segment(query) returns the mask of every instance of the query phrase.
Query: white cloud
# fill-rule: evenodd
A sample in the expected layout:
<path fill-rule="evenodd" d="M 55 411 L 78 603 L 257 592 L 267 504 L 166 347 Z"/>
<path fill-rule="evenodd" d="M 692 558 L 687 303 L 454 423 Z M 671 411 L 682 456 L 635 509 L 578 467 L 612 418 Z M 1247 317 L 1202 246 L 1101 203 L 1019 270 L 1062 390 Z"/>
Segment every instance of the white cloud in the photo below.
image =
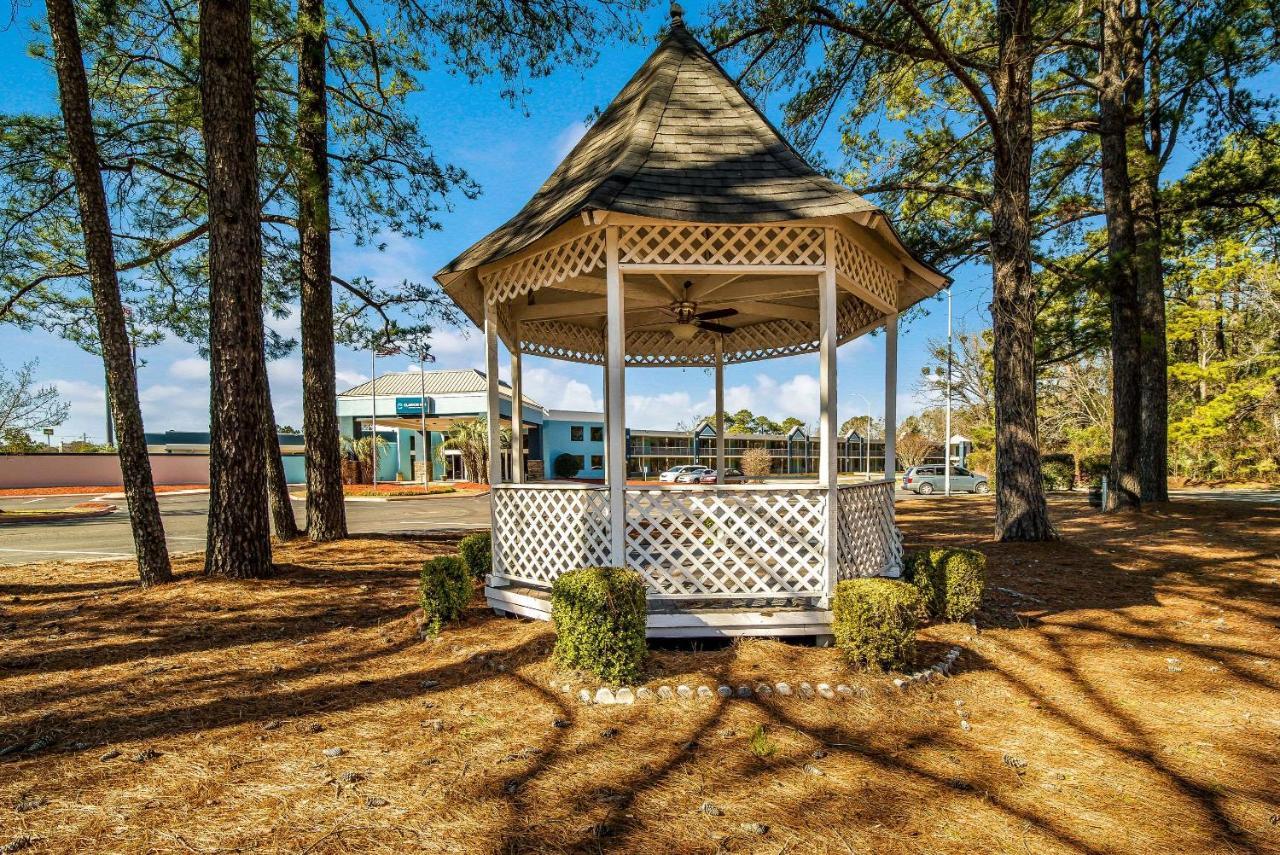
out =
<path fill-rule="evenodd" d="M 714 399 L 706 397 L 696 400 L 686 391 L 660 393 L 655 395 L 627 395 L 627 423 L 629 427 L 644 429 L 671 429 L 680 424 L 690 428 L 701 416 L 711 414 L 714 408 Z"/>
<path fill-rule="evenodd" d="M 174 361 L 169 365 L 168 373 L 176 379 L 208 381 L 210 374 L 210 366 L 206 360 L 196 357 L 190 357 Z"/>
<path fill-rule="evenodd" d="M 552 142 L 553 153 L 557 164 L 567 156 L 582 138 L 590 127 L 586 122 L 574 122 L 562 129 L 555 137 Z"/>
<path fill-rule="evenodd" d="M 603 400 L 595 396 L 591 388 L 585 383 L 553 369 L 531 366 L 526 366 L 523 370 L 524 393 L 529 398 L 550 409 L 561 409 L 599 411 L 603 409 Z"/>
<path fill-rule="evenodd" d="M 358 372 L 338 370 L 334 374 L 339 393 L 340 392 L 366 382 L 369 378 L 367 375 Z"/>
<path fill-rule="evenodd" d="M 816 376 L 808 374 L 796 374 L 782 382 L 764 373 L 757 373 L 750 384 L 729 386 L 725 392 L 726 412 L 733 412 L 745 408 L 778 421 L 790 416 L 801 418 L 807 425 L 816 422 L 819 410 L 819 384 Z"/>

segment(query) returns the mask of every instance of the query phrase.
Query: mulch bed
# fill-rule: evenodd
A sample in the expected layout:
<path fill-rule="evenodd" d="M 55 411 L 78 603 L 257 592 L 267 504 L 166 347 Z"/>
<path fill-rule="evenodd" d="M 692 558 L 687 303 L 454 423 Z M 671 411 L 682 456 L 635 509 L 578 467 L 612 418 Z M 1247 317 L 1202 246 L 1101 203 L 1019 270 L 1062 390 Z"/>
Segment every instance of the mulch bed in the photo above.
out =
<path fill-rule="evenodd" d="M 834 651 L 771 641 L 654 649 L 648 685 L 838 679 L 867 690 L 869 697 L 837 702 L 779 698 L 587 708 L 554 689 L 549 625 L 494 617 L 478 597 L 462 621 L 433 642 L 421 639 L 414 605 L 417 568 L 426 557 L 453 549 L 454 538 L 358 538 L 342 543 L 277 545 L 278 577 L 257 582 L 204 579 L 195 554 L 178 559 L 179 582 L 144 592 L 126 562 L 54 563 L 0 568 L 0 752 L 0 847 L 26 836 L 43 851 L 552 852 L 1239 852 L 1280 850 L 1280 667 L 1275 636 L 1280 614 L 1280 530 L 1272 507 L 1190 501 L 1147 513 L 1098 517 L 1078 497 L 1052 500 L 1064 540 L 1048 544 L 993 544 L 989 500 L 939 499 L 898 506 L 907 545 L 976 545 L 991 561 L 990 593 L 976 633 L 966 625 L 931 626 L 921 635 L 921 660 L 961 646 L 958 676 L 900 692 L 882 675 L 849 672 Z"/>
<path fill-rule="evenodd" d="M 54 522 L 103 516 L 117 511 L 116 505 L 98 501 L 90 501 L 59 508 L 18 508 L 0 509 L 0 524 Z"/>

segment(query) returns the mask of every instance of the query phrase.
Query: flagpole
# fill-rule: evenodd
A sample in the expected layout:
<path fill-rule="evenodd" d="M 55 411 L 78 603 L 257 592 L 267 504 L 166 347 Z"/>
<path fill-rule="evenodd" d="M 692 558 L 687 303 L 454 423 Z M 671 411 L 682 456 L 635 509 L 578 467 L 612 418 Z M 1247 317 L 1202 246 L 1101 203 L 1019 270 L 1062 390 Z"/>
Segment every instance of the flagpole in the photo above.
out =
<path fill-rule="evenodd" d="M 371 437 L 372 485 L 376 493 L 378 474 L 378 442 L 376 409 L 377 405 L 376 385 L 377 373 L 376 367 L 377 347 L 376 340 L 372 345 L 371 351 L 372 367 L 371 391 L 372 401 L 372 433 Z"/>
<path fill-rule="evenodd" d="M 944 495 L 951 496 L 951 446 L 952 424 L 952 370 L 953 358 L 952 335 L 952 292 L 950 286 L 947 290 L 947 362 L 946 385 L 944 453 Z"/>

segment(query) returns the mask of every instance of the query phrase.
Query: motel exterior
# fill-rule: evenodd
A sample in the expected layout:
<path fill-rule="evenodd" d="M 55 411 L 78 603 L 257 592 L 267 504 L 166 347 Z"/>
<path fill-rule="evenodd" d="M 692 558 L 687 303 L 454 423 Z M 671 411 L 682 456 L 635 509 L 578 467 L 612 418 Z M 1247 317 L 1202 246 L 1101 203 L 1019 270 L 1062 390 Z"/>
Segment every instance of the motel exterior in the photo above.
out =
<path fill-rule="evenodd" d="M 431 465 L 431 480 L 469 480 L 477 476 L 465 472 L 457 452 L 437 453 L 447 433 L 458 422 L 488 417 L 485 373 L 475 370 L 390 372 L 338 394 L 338 411 L 342 435 L 352 439 L 367 436 L 372 429 L 375 400 L 378 433 L 389 445 L 380 458 L 379 480 L 421 480 L 422 466 Z M 577 463 L 576 478 L 596 480 L 605 478 L 605 425 L 603 412 L 550 409 L 525 396 L 522 417 L 524 476 L 529 480 L 552 479 L 557 457 L 569 454 Z M 660 471 L 683 464 L 716 465 L 717 435 L 713 422 L 703 420 L 691 430 L 627 429 L 626 434 L 626 465 L 629 478 L 655 478 Z M 724 458 L 728 468 L 741 468 L 741 455 L 749 448 L 764 448 L 770 455 L 774 476 L 816 476 L 821 436 L 798 426 L 785 433 L 726 434 Z M 841 474 L 884 473 L 884 439 L 874 439 L 868 444 L 857 432 L 849 431 L 838 439 L 838 470 Z M 500 423 L 511 427 L 511 387 L 500 381 Z M 970 445 L 963 437 L 954 437 L 951 459 L 962 465 Z M 511 478 L 510 450 L 503 457 L 504 478 Z M 940 463 L 943 458 L 939 447 L 925 462 Z M 421 431 L 424 400 L 427 419 L 427 435 Z"/>

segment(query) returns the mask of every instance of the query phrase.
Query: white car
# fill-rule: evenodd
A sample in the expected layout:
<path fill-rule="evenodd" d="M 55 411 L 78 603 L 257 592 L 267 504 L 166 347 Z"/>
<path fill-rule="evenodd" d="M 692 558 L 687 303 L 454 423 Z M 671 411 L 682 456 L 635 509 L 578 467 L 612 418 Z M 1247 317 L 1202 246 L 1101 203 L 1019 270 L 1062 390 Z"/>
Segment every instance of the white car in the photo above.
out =
<path fill-rule="evenodd" d="M 689 473 L 697 472 L 700 474 L 706 467 L 698 465 L 680 465 L 662 472 L 659 476 L 659 482 L 664 483 L 675 483 L 680 476 Z"/>

